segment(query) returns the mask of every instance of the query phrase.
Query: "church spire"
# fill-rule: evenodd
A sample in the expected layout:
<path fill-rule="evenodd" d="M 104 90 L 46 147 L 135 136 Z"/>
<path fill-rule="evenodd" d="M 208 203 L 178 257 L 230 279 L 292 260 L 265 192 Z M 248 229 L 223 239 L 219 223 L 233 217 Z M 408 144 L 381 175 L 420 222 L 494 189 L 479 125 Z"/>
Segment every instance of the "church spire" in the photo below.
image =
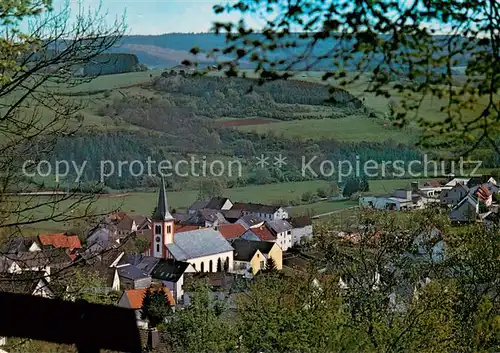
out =
<path fill-rule="evenodd" d="M 158 201 L 156 209 L 153 218 L 155 220 L 170 221 L 174 220 L 173 216 L 170 213 L 168 209 L 167 197 L 166 196 L 165 185 L 163 177 L 161 179 L 161 186 L 158 198 Z"/>

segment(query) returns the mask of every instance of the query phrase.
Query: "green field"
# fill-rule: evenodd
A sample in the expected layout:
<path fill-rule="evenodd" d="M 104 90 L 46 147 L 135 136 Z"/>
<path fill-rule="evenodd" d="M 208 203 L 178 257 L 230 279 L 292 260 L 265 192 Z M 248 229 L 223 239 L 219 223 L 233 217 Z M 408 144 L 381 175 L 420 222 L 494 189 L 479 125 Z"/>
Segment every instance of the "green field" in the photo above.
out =
<path fill-rule="evenodd" d="M 270 131 L 280 134 L 289 139 L 311 139 L 318 140 L 331 138 L 339 141 L 350 142 L 380 142 L 392 139 L 400 143 L 406 143 L 410 141 L 412 135 L 403 130 L 398 129 L 389 125 L 385 126 L 383 120 L 352 116 L 343 118 L 333 119 L 314 119 L 300 120 L 256 125 L 242 126 L 238 127 L 239 130 L 263 134 Z"/>

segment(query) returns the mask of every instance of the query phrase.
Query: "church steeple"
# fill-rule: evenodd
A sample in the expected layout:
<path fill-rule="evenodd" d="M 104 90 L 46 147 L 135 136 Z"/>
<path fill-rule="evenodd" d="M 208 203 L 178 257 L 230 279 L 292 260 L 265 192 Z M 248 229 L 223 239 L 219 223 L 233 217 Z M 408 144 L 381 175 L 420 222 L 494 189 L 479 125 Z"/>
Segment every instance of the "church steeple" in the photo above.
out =
<path fill-rule="evenodd" d="M 158 258 L 165 258 L 169 256 L 169 253 L 167 249 L 168 245 L 174 243 L 174 234 L 175 220 L 168 210 L 168 206 L 165 188 L 165 184 L 162 177 L 161 186 L 159 193 L 157 206 L 152 219 L 151 240 L 151 250 L 150 252 L 151 256 Z"/>
<path fill-rule="evenodd" d="M 170 221 L 174 220 L 173 216 L 170 213 L 168 209 L 167 197 L 166 196 L 165 185 L 164 180 L 165 179 L 161 178 L 161 186 L 160 191 L 158 197 L 158 201 L 156 209 L 154 214 L 153 217 L 154 220 L 163 221 Z"/>

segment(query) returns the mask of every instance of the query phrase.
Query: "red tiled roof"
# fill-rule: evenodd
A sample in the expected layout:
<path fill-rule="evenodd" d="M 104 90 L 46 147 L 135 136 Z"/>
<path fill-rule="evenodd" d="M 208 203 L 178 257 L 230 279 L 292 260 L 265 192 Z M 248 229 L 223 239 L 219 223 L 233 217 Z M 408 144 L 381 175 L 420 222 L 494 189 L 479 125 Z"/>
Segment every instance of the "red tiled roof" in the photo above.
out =
<path fill-rule="evenodd" d="M 179 225 L 174 227 L 174 232 L 177 233 L 189 231 L 196 230 L 200 228 L 199 226 L 189 225 Z"/>
<path fill-rule="evenodd" d="M 236 223 L 234 224 L 225 224 L 218 226 L 218 230 L 224 237 L 224 238 L 228 240 L 240 237 L 246 230 L 244 226 L 240 224 Z"/>
<path fill-rule="evenodd" d="M 72 250 L 82 248 L 79 238 L 75 235 L 69 236 L 62 233 L 57 233 L 53 234 L 43 234 L 39 235 L 39 239 L 42 245 L 50 245 L 56 248 L 64 248 Z"/>
<path fill-rule="evenodd" d="M 142 288 L 144 289 L 135 289 L 125 290 L 125 294 L 130 304 L 130 309 L 140 309 L 142 306 L 142 302 L 147 288 Z M 167 293 L 167 295 L 171 304 L 171 305 L 175 305 L 175 301 L 172 293 L 168 288 L 164 287 L 163 286 L 163 290 Z"/>
<path fill-rule="evenodd" d="M 257 235 L 258 238 L 263 241 L 269 241 L 276 240 L 276 238 L 266 226 L 260 226 L 262 227 L 251 228 L 250 230 Z"/>
<path fill-rule="evenodd" d="M 486 184 L 482 184 L 478 189 L 476 192 L 477 196 L 484 201 L 490 199 L 488 198 L 492 195 L 491 194 Z"/>

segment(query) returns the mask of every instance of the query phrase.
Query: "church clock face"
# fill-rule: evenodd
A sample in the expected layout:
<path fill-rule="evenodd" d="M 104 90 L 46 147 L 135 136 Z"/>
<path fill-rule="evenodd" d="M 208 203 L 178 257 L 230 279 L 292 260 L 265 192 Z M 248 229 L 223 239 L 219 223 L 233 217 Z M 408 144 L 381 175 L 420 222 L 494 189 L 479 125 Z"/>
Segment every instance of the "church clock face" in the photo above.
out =
<path fill-rule="evenodd" d="M 156 238 L 156 242 L 160 242 L 161 238 L 160 240 L 160 237 L 157 236 Z"/>

